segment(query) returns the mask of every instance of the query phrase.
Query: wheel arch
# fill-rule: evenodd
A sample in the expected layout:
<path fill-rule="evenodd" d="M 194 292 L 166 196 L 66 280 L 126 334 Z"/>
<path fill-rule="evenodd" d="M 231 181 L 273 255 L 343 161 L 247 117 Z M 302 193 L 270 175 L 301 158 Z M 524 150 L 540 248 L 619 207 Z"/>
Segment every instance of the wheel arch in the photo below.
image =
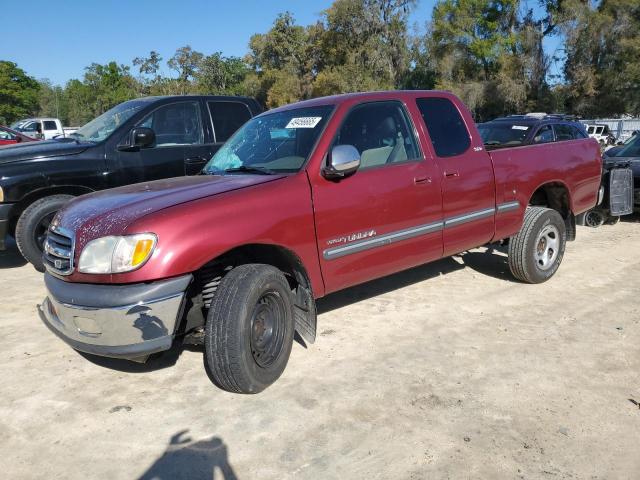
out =
<path fill-rule="evenodd" d="M 200 298 L 193 304 L 206 311 L 210 305 L 218 285 L 222 277 L 235 266 L 250 263 L 260 263 L 270 265 L 282 271 L 290 284 L 294 296 L 295 310 L 295 329 L 300 336 L 310 343 L 315 342 L 316 332 L 316 312 L 311 281 L 306 268 L 300 257 L 290 249 L 280 245 L 263 243 L 251 243 L 235 247 L 213 258 L 201 266 L 194 274 L 193 294 Z M 191 329 L 205 319 L 204 314 L 202 320 L 198 315 L 196 319 L 187 319 L 186 331 Z"/>
<path fill-rule="evenodd" d="M 11 211 L 9 221 L 9 233 L 13 236 L 15 233 L 16 224 L 20 216 L 30 205 L 36 201 L 49 196 L 66 194 L 67 195 L 78 196 L 94 192 L 95 191 L 87 187 L 76 185 L 63 185 L 61 186 L 53 186 L 37 189 L 27 194 L 18 202 L 14 206 Z"/>
<path fill-rule="evenodd" d="M 543 183 L 536 188 L 530 197 L 528 205 L 533 206 L 543 206 L 558 211 L 564 220 L 566 229 L 567 240 L 571 241 L 575 240 L 576 234 L 576 220 L 573 211 L 573 204 L 570 190 L 564 182 L 556 180 Z"/>

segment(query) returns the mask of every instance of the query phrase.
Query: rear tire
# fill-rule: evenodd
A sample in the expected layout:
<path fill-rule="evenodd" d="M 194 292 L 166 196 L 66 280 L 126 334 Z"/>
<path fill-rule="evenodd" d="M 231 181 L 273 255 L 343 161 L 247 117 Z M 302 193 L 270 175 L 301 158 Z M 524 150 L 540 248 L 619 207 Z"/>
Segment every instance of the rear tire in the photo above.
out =
<path fill-rule="evenodd" d="M 559 267 L 564 254 L 566 243 L 566 229 L 565 222 L 557 211 L 541 207 L 527 207 L 521 229 L 509 242 L 508 259 L 509 267 L 514 277 L 524 282 L 531 283 L 543 283 L 553 276 Z"/>
<path fill-rule="evenodd" d="M 39 272 L 44 272 L 44 266 L 42 258 L 44 237 L 45 238 L 48 227 L 56 212 L 59 210 L 74 197 L 70 195 L 54 195 L 42 198 L 36 201 L 26 208 L 20 216 L 16 225 L 15 237 L 16 243 L 20 252 L 26 260 L 30 262 Z"/>
<path fill-rule="evenodd" d="M 234 268 L 221 280 L 210 307 L 205 328 L 205 361 L 210 376 L 215 384 L 226 391 L 237 393 L 258 393 L 276 381 L 284 371 L 291 351 L 294 334 L 294 304 L 290 286 L 281 271 L 272 266 L 260 264 L 246 264 Z"/>

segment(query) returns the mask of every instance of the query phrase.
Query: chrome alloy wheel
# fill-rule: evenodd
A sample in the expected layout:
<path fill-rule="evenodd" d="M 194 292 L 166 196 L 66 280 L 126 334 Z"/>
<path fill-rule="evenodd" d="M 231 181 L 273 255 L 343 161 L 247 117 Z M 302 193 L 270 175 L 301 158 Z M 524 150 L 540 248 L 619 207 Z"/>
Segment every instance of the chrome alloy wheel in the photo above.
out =
<path fill-rule="evenodd" d="M 537 266 L 542 270 L 547 270 L 552 267 L 558 256 L 560 244 L 560 234 L 557 228 L 553 225 L 549 224 L 542 229 L 536 238 L 534 255 Z"/>

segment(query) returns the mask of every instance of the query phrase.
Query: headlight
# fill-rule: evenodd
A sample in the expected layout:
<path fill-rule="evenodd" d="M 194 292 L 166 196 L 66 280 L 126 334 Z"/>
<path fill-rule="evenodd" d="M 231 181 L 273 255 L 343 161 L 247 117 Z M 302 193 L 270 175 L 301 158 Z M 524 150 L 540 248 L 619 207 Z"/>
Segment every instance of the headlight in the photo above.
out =
<path fill-rule="evenodd" d="M 157 243 L 157 235 L 150 233 L 125 236 L 111 236 L 99 238 L 88 243 L 84 248 L 79 260 L 78 270 L 83 273 L 98 274 L 104 274 L 128 272 L 141 267 L 151 255 Z"/>

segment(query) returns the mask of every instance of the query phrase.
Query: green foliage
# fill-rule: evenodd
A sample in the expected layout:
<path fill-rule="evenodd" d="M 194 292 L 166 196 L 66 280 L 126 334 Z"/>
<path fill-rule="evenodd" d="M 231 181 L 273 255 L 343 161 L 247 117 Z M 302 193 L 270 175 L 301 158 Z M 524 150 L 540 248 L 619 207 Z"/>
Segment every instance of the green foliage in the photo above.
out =
<path fill-rule="evenodd" d="M 38 109 L 39 93 L 40 87 L 37 81 L 33 78 L 29 76 L 13 62 L 5 61 L 0 61 L 0 124 L 4 123 L 8 124 L 22 117 L 33 115 Z"/>

